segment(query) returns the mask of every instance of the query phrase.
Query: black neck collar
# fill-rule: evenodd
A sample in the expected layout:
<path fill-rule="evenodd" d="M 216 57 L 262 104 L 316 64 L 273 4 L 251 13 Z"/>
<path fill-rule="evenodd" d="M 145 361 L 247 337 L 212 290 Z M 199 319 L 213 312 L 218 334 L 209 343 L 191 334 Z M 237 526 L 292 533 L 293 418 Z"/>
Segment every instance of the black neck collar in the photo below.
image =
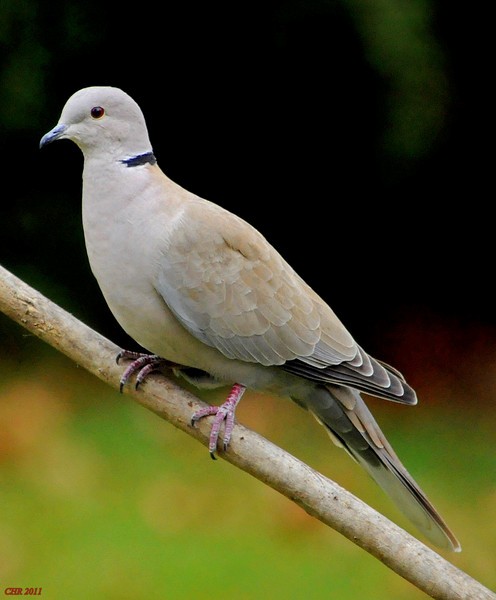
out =
<path fill-rule="evenodd" d="M 153 165 L 157 163 L 156 157 L 154 155 L 152 151 L 146 153 L 134 156 L 128 159 L 121 160 L 121 163 L 125 164 L 128 167 L 132 167 L 144 165 L 149 164 Z"/>

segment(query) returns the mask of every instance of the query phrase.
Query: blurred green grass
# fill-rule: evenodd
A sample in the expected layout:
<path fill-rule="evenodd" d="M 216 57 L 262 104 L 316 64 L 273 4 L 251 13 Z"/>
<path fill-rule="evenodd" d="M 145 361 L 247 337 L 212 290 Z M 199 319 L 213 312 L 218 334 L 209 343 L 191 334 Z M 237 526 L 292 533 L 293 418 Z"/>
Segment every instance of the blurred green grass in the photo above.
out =
<path fill-rule="evenodd" d="M 208 598 L 219 595 L 240 598 L 309 598 L 420 599 L 426 596 L 347 540 L 315 520 L 280 495 L 223 461 L 211 461 L 205 448 L 33 339 L 28 353 L 2 357 L 0 365 L 0 591 L 6 587 L 43 587 L 43 598 L 99 599 Z M 496 585 L 496 464 L 494 449 L 495 410 L 482 410 L 476 402 L 457 403 L 453 397 L 450 402 L 422 403 L 414 409 L 373 401 L 374 412 L 396 450 L 461 540 L 463 552 L 445 557 L 489 587 Z M 372 481 L 341 451 L 331 444 L 322 428 L 307 414 L 287 400 L 251 395 L 242 401 L 237 418 L 330 477 L 407 529 L 408 525 Z"/>

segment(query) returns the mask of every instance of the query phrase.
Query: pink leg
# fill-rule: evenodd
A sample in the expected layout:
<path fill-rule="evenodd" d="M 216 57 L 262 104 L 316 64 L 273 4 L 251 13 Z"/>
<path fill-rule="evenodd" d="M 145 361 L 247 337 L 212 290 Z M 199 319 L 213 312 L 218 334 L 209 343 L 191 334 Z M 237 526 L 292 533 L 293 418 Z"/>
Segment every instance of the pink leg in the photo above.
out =
<path fill-rule="evenodd" d="M 116 357 L 117 364 L 123 358 L 133 360 L 125 370 L 120 379 L 120 392 L 122 393 L 124 387 L 132 375 L 137 373 L 135 387 L 137 390 L 140 385 L 151 372 L 158 371 L 163 367 L 171 367 L 172 363 L 169 362 L 157 355 L 152 355 L 124 350 L 122 350 Z"/>
<path fill-rule="evenodd" d="M 216 415 L 210 432 L 209 447 L 209 451 L 212 458 L 215 459 L 215 453 L 217 446 L 222 422 L 225 421 L 224 438 L 223 444 L 224 452 L 227 448 L 230 441 L 234 424 L 234 417 L 236 408 L 246 388 L 240 384 L 235 384 L 232 388 L 225 402 L 220 406 L 209 406 L 194 413 L 191 419 L 192 426 L 200 419 L 206 416 Z"/>

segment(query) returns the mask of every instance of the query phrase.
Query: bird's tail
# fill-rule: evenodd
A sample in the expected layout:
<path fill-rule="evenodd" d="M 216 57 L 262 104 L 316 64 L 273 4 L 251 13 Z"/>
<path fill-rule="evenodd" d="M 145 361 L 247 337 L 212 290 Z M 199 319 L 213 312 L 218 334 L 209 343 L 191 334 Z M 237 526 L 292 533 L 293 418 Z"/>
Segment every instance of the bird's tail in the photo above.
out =
<path fill-rule="evenodd" d="M 347 387 L 330 385 L 316 388 L 306 402 L 307 407 L 327 430 L 335 443 L 346 450 L 373 478 L 392 499 L 407 518 L 436 546 L 453 551 L 461 551 L 459 543 L 442 518 L 403 465 L 382 432 L 358 391 Z"/>

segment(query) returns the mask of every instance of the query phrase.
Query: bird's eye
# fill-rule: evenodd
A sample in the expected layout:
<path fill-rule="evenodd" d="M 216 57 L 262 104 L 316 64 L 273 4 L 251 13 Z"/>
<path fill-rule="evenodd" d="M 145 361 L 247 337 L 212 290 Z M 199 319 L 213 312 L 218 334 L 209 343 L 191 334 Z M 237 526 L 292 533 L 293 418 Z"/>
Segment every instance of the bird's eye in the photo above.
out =
<path fill-rule="evenodd" d="M 104 108 L 100 106 L 96 106 L 91 109 L 90 113 L 92 118 L 96 119 L 100 119 L 104 116 L 105 112 Z"/>

